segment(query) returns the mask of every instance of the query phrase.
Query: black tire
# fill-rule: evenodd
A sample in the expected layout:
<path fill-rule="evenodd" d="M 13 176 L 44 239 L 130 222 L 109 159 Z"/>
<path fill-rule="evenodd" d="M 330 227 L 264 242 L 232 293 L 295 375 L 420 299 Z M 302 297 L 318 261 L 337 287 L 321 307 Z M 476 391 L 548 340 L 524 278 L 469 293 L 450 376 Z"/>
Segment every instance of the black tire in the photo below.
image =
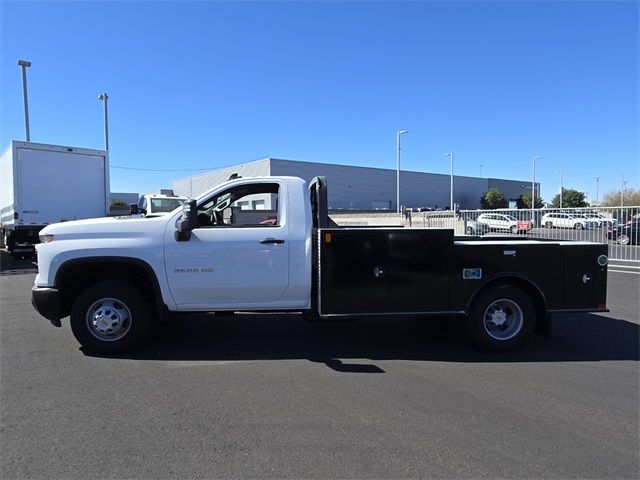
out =
<path fill-rule="evenodd" d="M 584 227 L 581 223 L 577 223 L 574 225 L 574 229 L 577 230 L 583 230 L 584 228 Z"/>
<path fill-rule="evenodd" d="M 467 227 L 467 234 L 470 235 L 475 235 L 475 231 L 474 231 L 473 227 L 469 227 L 471 226 Z"/>
<path fill-rule="evenodd" d="M 505 351 L 514 349 L 522 345 L 526 341 L 533 331 L 536 323 L 536 315 L 533 302 L 529 296 L 520 289 L 511 285 L 505 284 L 490 288 L 479 295 L 474 301 L 467 319 L 467 331 L 472 342 L 477 346 L 484 349 L 496 351 Z M 496 320 L 504 322 L 504 324 L 499 325 L 495 323 Z M 500 317 L 503 313 L 505 317 Z"/>
<path fill-rule="evenodd" d="M 545 224 L 545 228 L 549 229 L 553 228 L 553 223 L 551 221 L 547 221 Z"/>
<path fill-rule="evenodd" d="M 71 329 L 78 342 L 88 351 L 99 353 L 112 353 L 131 349 L 141 344 L 148 335 L 151 327 L 150 309 L 139 289 L 128 283 L 110 280 L 91 285 L 80 294 L 72 306 L 70 318 Z"/>
<path fill-rule="evenodd" d="M 517 234 L 519 231 L 517 226 L 515 225 L 513 225 L 510 229 L 511 233 L 513 234 Z"/>
<path fill-rule="evenodd" d="M 9 231 L 4 233 L 4 243 L 6 248 L 8 252 L 12 253 L 15 248 L 15 238 L 14 233 L 13 231 Z"/>

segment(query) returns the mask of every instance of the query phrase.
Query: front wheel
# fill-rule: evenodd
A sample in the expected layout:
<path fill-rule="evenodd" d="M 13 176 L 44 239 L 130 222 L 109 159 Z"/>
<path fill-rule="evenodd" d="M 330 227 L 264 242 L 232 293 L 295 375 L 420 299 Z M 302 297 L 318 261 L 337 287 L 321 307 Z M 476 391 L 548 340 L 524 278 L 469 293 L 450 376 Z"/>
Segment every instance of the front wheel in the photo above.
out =
<path fill-rule="evenodd" d="M 536 322 L 534 305 L 530 297 L 524 292 L 518 288 L 510 285 L 500 285 L 485 291 L 474 301 L 467 322 L 467 331 L 473 343 L 482 348 L 497 351 L 504 351 L 513 349 L 523 344 L 532 333 Z"/>
<path fill-rule="evenodd" d="M 511 227 L 510 230 L 512 234 L 517 234 L 519 231 L 517 226 L 515 225 Z"/>
<path fill-rule="evenodd" d="M 475 231 L 472 226 L 471 228 L 470 226 L 468 227 L 467 228 L 467 234 L 470 235 L 475 235 Z"/>
<path fill-rule="evenodd" d="M 580 223 L 576 223 L 574 226 L 575 231 L 576 230 L 580 230 L 584 229 L 584 225 Z"/>
<path fill-rule="evenodd" d="M 132 348 L 140 344 L 150 331 L 151 323 L 149 308 L 140 291 L 133 285 L 123 282 L 110 280 L 94 284 L 83 291 L 74 303 L 71 310 L 70 321 L 72 331 L 75 337 L 82 346 L 89 351 L 101 353 L 111 353 Z"/>
<path fill-rule="evenodd" d="M 545 226 L 547 229 L 551 229 L 553 227 L 553 223 L 549 221 L 548 220 L 545 224 Z"/>

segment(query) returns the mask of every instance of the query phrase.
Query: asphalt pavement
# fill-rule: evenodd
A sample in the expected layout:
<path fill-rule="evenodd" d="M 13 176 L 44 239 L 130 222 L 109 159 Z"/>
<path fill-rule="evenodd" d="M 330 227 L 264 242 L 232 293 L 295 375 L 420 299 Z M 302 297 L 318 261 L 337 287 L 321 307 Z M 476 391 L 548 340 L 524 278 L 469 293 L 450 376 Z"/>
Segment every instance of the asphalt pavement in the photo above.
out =
<path fill-rule="evenodd" d="M 85 355 L 72 336 L 67 319 L 56 329 L 32 309 L 29 296 L 36 269 L 30 262 L 9 260 L 2 251 L 0 279 L 0 478 L 563 478 L 638 478 L 640 473 L 639 406 L 639 359 L 640 327 L 638 297 L 640 277 L 631 270 L 609 273 L 609 314 L 557 315 L 552 340 L 535 337 L 519 352 L 500 354 L 479 353 L 464 341 L 459 322 L 448 319 L 380 319 L 324 324 L 305 323 L 297 315 L 216 317 L 202 314 L 182 315 L 159 330 L 147 347 L 126 355 L 107 357 Z"/>

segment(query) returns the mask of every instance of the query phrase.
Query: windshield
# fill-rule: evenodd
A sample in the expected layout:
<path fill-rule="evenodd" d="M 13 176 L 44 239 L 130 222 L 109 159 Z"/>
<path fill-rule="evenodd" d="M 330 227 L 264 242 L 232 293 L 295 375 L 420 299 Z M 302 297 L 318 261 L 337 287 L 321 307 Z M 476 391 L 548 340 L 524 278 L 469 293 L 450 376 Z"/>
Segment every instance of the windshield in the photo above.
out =
<path fill-rule="evenodd" d="M 150 211 L 153 213 L 166 212 L 170 212 L 180 207 L 184 203 L 186 199 L 180 198 L 151 198 L 151 207 Z"/>
<path fill-rule="evenodd" d="M 518 221 L 518 219 L 510 215 L 504 215 L 511 221 Z"/>

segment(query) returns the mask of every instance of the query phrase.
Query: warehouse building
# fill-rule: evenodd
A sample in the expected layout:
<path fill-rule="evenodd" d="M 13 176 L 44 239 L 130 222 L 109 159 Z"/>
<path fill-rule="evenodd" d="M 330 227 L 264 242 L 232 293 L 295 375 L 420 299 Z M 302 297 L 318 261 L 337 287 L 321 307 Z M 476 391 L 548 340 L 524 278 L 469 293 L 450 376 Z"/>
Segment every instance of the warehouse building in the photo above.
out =
<path fill-rule="evenodd" d="M 364 167 L 266 158 L 172 181 L 172 187 L 176 195 L 194 198 L 228 179 L 230 175 L 237 174 L 243 177 L 256 176 L 293 176 L 302 178 L 308 181 L 317 176 L 326 176 L 328 185 L 328 200 L 330 209 L 380 210 L 385 209 L 396 210 L 396 170 L 390 169 Z M 400 204 L 407 207 L 448 208 L 450 193 L 450 176 L 446 174 L 400 171 Z M 526 187 L 531 185 L 531 181 L 472 177 L 454 175 L 454 201 L 463 209 L 480 209 L 480 197 L 491 188 L 498 188 L 508 200 L 514 200 L 527 191 Z M 268 204 L 257 208 L 271 208 Z M 539 192 L 539 184 L 535 185 Z"/>

